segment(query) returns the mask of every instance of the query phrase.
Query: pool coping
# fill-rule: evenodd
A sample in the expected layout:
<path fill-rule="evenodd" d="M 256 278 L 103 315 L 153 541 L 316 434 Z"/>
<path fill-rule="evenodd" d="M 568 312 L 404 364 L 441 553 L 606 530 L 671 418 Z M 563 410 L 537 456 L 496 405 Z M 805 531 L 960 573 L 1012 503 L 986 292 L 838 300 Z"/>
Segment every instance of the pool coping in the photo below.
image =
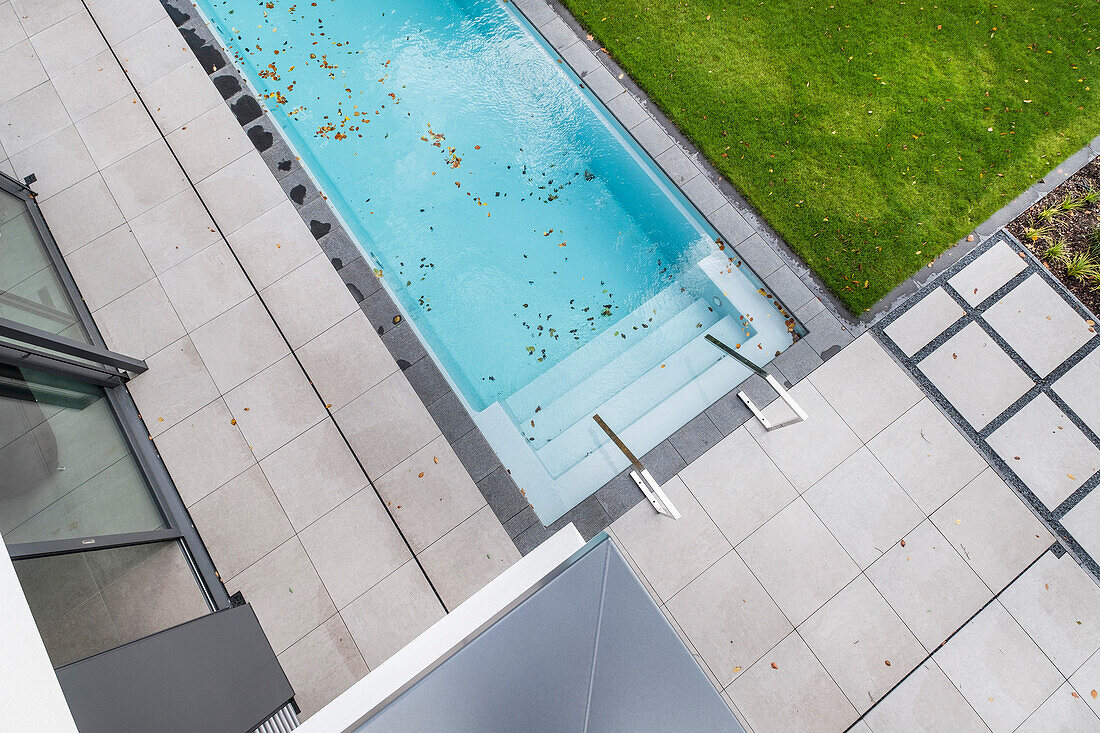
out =
<path fill-rule="evenodd" d="M 269 116 L 257 93 L 195 7 L 187 0 L 160 0 L 185 41 L 369 320 L 513 542 L 524 555 L 562 527 L 572 522 L 587 541 L 644 499 L 625 469 L 549 526 L 544 526 L 414 331 L 406 321 L 309 172 L 300 163 L 278 125 Z M 765 367 L 791 386 L 854 339 L 865 328 L 842 315 L 844 310 L 809 274 L 764 221 L 639 90 L 628 92 L 582 41 L 585 33 L 565 9 L 536 0 L 517 0 L 511 4 L 626 130 L 646 126 L 632 136 L 676 187 L 747 264 L 780 302 L 799 304 L 788 310 L 808 332 Z M 743 389 L 761 407 L 777 398 L 762 378 L 753 375 L 641 457 L 658 482 L 665 482 L 752 416 L 736 394 Z M 677 147 L 699 172 L 680 183 L 659 158 L 663 155 L 674 159 Z M 722 202 L 705 213 L 703 201 L 717 192 Z M 608 103 L 622 97 L 616 108 Z"/>

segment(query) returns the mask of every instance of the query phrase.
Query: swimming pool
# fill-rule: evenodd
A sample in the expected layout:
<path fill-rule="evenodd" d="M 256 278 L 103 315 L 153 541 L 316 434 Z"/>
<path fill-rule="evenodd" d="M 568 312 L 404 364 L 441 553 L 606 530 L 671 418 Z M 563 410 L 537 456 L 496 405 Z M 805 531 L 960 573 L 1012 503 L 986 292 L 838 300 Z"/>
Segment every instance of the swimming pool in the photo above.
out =
<path fill-rule="evenodd" d="M 493 0 L 321 0 L 317 1 L 198 0 L 203 10 L 346 225 L 543 521 L 547 525 L 627 466 L 590 417 L 597 411 L 640 456 L 747 377 L 747 371 L 702 339 L 709 332 L 763 364 L 791 343 L 789 321 L 699 214 L 509 4 Z"/>

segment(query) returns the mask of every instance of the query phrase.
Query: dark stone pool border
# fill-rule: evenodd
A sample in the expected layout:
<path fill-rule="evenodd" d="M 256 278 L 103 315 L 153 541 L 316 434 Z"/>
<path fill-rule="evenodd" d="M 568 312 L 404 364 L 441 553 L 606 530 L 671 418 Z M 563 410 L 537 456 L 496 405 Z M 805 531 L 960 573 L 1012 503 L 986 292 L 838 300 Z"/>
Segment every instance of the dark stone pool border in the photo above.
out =
<path fill-rule="evenodd" d="M 573 522 L 587 541 L 645 498 L 624 470 L 550 526 L 543 525 L 411 327 L 402 319 L 394 323 L 400 312 L 318 188 L 225 49 L 188 0 L 160 0 L 179 31 L 367 317 L 520 552 L 526 554 L 559 528 Z M 627 89 L 603 66 L 595 67 L 579 53 L 584 33 L 567 12 L 569 24 L 558 15 L 564 10 L 536 0 L 521 0 L 524 16 L 603 103 L 702 213 L 720 234 L 754 270 L 772 294 L 789 307 L 808 333 L 766 367 L 791 387 L 863 331 L 861 325 L 837 317 L 844 310 L 826 293 L 757 214 L 635 86 Z M 762 407 L 777 397 L 762 378 L 754 376 L 744 381 L 641 458 L 658 482 L 664 483 L 752 416 L 736 394 L 743 389 Z M 684 166 L 680 153 L 700 171 L 681 184 L 672 171 L 673 162 Z M 528 10 L 540 4 L 550 13 L 537 25 Z M 539 28 L 557 20 L 550 33 Z"/>

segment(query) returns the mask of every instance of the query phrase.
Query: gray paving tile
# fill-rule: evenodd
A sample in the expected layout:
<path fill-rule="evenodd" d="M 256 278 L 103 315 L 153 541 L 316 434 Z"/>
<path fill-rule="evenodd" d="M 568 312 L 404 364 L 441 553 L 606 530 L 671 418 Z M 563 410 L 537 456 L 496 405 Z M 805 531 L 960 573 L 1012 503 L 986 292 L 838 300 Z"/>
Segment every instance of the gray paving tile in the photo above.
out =
<path fill-rule="evenodd" d="M 290 201 L 285 200 L 227 236 L 228 242 L 241 262 L 256 288 L 263 289 L 307 262 L 318 254 L 318 246 L 301 220 Z"/>
<path fill-rule="evenodd" d="M 649 118 L 649 113 L 632 94 L 624 94 L 616 97 L 608 103 L 607 107 L 625 128 L 630 129 Z M 580 50 L 582 46 L 587 52 L 587 47 L 583 43 L 579 42 L 570 48 L 576 55 L 580 55 Z M 599 63 L 595 56 L 588 52 L 593 63 Z M 569 62 L 574 63 L 571 57 Z M 563 52 L 563 56 L 568 55 Z"/>
<path fill-rule="evenodd" d="M 376 330 L 381 335 L 390 330 L 395 328 L 403 322 L 403 317 L 386 290 L 380 289 L 373 294 L 367 297 L 360 303 L 360 307 Z"/>
<path fill-rule="evenodd" d="M 666 607 L 703 658 L 723 689 L 743 671 L 747 669 L 792 631 L 793 627 L 735 552 L 729 552 L 668 601 Z"/>
<path fill-rule="evenodd" d="M 551 46 L 555 48 L 564 48 L 577 42 L 576 36 L 560 17 L 549 21 L 538 27 L 539 31 Z"/>
<path fill-rule="evenodd" d="M 796 730 L 843 730 L 857 718 L 857 712 L 834 681 L 799 635 L 794 631 L 731 684 L 727 692 L 755 733 L 783 733 Z M 800 695 L 791 694 L 791 690 L 800 690 Z"/>
<path fill-rule="evenodd" d="M 656 157 L 670 148 L 673 144 L 672 140 L 656 121 L 651 118 L 643 121 L 632 129 L 631 132 L 638 142 L 651 156 Z"/>
<path fill-rule="evenodd" d="M 604 509 L 609 519 L 612 523 L 643 500 L 644 496 L 629 475 L 629 469 L 622 472 L 602 486 L 593 494 Z"/>
<path fill-rule="evenodd" d="M 115 163 L 102 171 L 102 175 L 119 208 L 128 219 L 133 218 L 166 201 L 187 188 L 187 182 L 163 140 L 158 140 Z"/>
<path fill-rule="evenodd" d="M 991 469 L 987 469 L 931 516 L 932 521 L 966 560 L 992 591 L 998 592 L 1052 544 L 1054 538 L 1024 504 Z"/>
<path fill-rule="evenodd" d="M 682 470 L 680 476 L 693 495 L 732 545 L 736 545 L 765 523 L 798 496 L 797 492 L 745 428 L 735 431 Z M 641 493 L 630 481 L 636 495 Z"/>
<path fill-rule="evenodd" d="M 162 273 L 160 280 L 184 326 L 189 330 L 193 330 L 208 322 L 254 295 L 254 290 L 228 246 L 222 241 L 218 241 Z"/>
<path fill-rule="evenodd" d="M 116 43 L 130 37 L 165 17 L 165 9 L 158 3 L 133 3 L 126 0 L 89 0 L 87 7 L 109 43 Z"/>
<path fill-rule="evenodd" d="M 623 93 L 625 89 L 621 83 L 605 68 L 601 66 L 585 75 L 583 79 L 584 84 L 604 103 Z"/>
<path fill-rule="evenodd" d="M 974 710 L 932 659 L 919 667 L 877 706 L 867 714 L 866 721 L 874 731 L 919 731 L 926 733 L 943 730 L 948 730 L 959 733 L 990 733 L 988 729 Z"/>
<path fill-rule="evenodd" d="M 364 488 L 301 531 L 299 535 L 304 548 L 336 606 L 342 609 L 411 559 L 411 554 L 375 492 L 370 488 Z"/>
<path fill-rule="evenodd" d="M 972 262 L 948 280 L 948 284 L 953 288 L 972 306 L 976 306 L 1006 283 L 1026 267 L 1026 261 L 1022 258 L 1005 242 L 998 242 Z"/>
<path fill-rule="evenodd" d="M 224 399 L 257 459 L 262 459 L 326 418 L 328 414 L 293 355 L 289 354 L 224 395 Z"/>
<path fill-rule="evenodd" d="M 403 321 L 384 332 L 381 337 L 400 368 L 404 369 L 423 358 L 427 357 L 427 352 L 417 335 L 409 324 Z"/>
<path fill-rule="evenodd" d="M 97 173 L 39 203 L 42 212 L 62 253 L 67 254 L 120 225 L 125 221 L 102 177 Z"/>
<path fill-rule="evenodd" d="M 214 381 L 223 393 L 230 390 L 290 353 L 288 348 L 259 299 L 254 296 L 213 319 L 191 333 L 191 337 Z"/>
<path fill-rule="evenodd" d="M 538 546 L 552 535 L 552 532 L 536 520 L 534 523 L 514 537 L 514 543 L 521 554 L 526 554 Z"/>
<path fill-rule="evenodd" d="M 766 277 L 766 288 L 786 306 L 788 310 L 793 311 L 804 305 L 814 297 L 810 290 L 801 279 L 789 266 L 783 265 Z"/>
<path fill-rule="evenodd" d="M 680 479 L 675 478 L 664 483 L 662 488 L 682 515 L 678 521 L 658 514 L 648 502 L 640 503 L 612 524 L 617 541 L 639 567 L 647 582 L 663 601 L 670 598 L 704 570 L 729 551 L 730 545 Z"/>
<path fill-rule="evenodd" d="M 703 413 L 694 418 L 670 436 L 669 440 L 686 463 L 690 463 L 703 454 L 712 446 L 718 443 L 724 437 L 707 415 Z"/>
<path fill-rule="evenodd" d="M 303 721 L 367 674 L 369 670 L 340 615 L 334 615 L 326 622 L 312 631 L 281 654 L 278 659 L 295 692 L 295 702 L 301 710 L 299 719 Z"/>
<path fill-rule="evenodd" d="M 489 506 L 484 506 L 421 553 L 419 557 L 429 578 L 448 607 L 453 609 L 466 600 L 518 560 L 520 554 Z"/>
<path fill-rule="evenodd" d="M 1089 554 L 1094 557 L 1100 556 L 1100 493 L 1094 490 L 1071 509 L 1062 519 L 1062 524 Z"/>
<path fill-rule="evenodd" d="M 195 60 L 184 64 L 143 88 L 142 97 L 149 109 L 151 115 L 164 133 L 169 133 L 187 124 L 204 113 L 222 104 L 221 95 Z"/>
<path fill-rule="evenodd" d="M 808 331 L 806 339 L 817 352 L 827 361 L 840 352 L 842 348 L 853 341 L 854 337 L 850 330 L 843 324 L 830 312 L 824 311 L 813 318 L 805 325 Z"/>
<path fill-rule="evenodd" d="M 359 310 L 357 305 L 323 253 L 319 253 L 305 263 L 261 291 L 261 296 L 291 347 L 295 350 Z"/>
<path fill-rule="evenodd" d="M 737 395 L 736 389 L 726 394 L 704 412 L 724 436 L 730 434 L 752 417 L 752 413 Z"/>
<path fill-rule="evenodd" d="M 920 362 L 918 367 L 972 426 L 979 431 L 1030 389 L 1034 384 L 999 346 L 975 323 L 971 323 Z"/>
<path fill-rule="evenodd" d="M 413 550 L 418 554 L 479 510 L 486 501 L 443 437 L 439 436 L 374 482 Z"/>
<path fill-rule="evenodd" d="M 260 465 L 294 528 L 300 531 L 368 485 L 367 478 L 331 420 L 324 420 L 261 460 Z"/>
<path fill-rule="evenodd" d="M 987 438 L 988 444 L 1049 509 L 1055 509 L 1100 468 L 1100 452 L 1046 394 L 1040 393 Z"/>
<path fill-rule="evenodd" d="M 389 376 L 397 372 L 396 364 L 362 312 L 357 309 L 348 316 L 298 349 L 297 354 L 305 370 L 330 410 L 338 410 Z"/>
<path fill-rule="evenodd" d="M 788 383 L 796 383 L 807 376 L 823 363 L 821 357 L 806 340 L 802 339 L 793 344 L 771 362 L 771 366 L 778 370 Z"/>
<path fill-rule="evenodd" d="M 1033 274 L 984 312 L 984 318 L 1041 377 L 1047 375 L 1094 336 L 1094 329 L 1051 288 L 1039 274 Z"/>
<path fill-rule="evenodd" d="M 328 233 L 318 238 L 318 244 L 330 259 L 337 270 L 342 269 L 344 263 L 352 261 L 357 258 L 362 256 L 361 250 L 348 234 L 341 227 L 333 227 Z M 312 231 L 315 235 L 320 230 L 313 226 L 314 220 L 310 219 L 309 223 Z"/>
<path fill-rule="evenodd" d="M 1050 731 L 1064 731 L 1071 733 L 1075 731 L 1100 730 L 1100 719 L 1092 712 L 1079 694 L 1073 690 L 1069 683 L 1064 683 L 1017 729 L 1018 733 L 1044 733 Z"/>
<path fill-rule="evenodd" d="M 427 406 L 452 390 L 450 385 L 430 356 L 425 356 L 402 371 L 417 394 Z"/>
<path fill-rule="evenodd" d="M 67 112 L 52 85 L 45 81 L 0 105 L 0 116 L 8 123 L 0 129 L 0 145 L 9 155 L 14 155 L 57 132 L 70 124 Z"/>
<path fill-rule="evenodd" d="M 799 633 L 816 656 L 859 711 L 864 712 L 887 692 L 924 658 L 926 651 L 865 576 L 859 576 L 830 600 L 799 627 Z"/>
<path fill-rule="evenodd" d="M 924 514 L 870 452 L 864 446 L 803 494 L 805 500 L 861 569 L 865 569 L 926 518 Z"/>
<path fill-rule="evenodd" d="M 1096 434 L 1100 435 L 1100 348 L 1085 357 L 1053 384 L 1053 389 L 1086 424 Z"/>
<path fill-rule="evenodd" d="M 252 467 L 192 505 L 189 510 L 202 538 L 203 544 L 209 551 L 222 578 L 229 580 L 290 538 L 294 531 L 262 471 L 254 464 Z"/>
<path fill-rule="evenodd" d="M 77 122 L 76 127 L 96 164 L 101 170 L 160 139 L 159 133 L 135 94 L 130 89 L 129 93 Z M 120 134 L 120 130 L 126 130 L 126 134 Z"/>
<path fill-rule="evenodd" d="M 590 495 L 552 523 L 548 528 L 552 532 L 556 532 L 570 524 L 572 524 L 586 542 L 607 528 L 611 523 L 611 519 L 596 496 Z"/>
<path fill-rule="evenodd" d="M 937 653 L 936 662 L 991 729 L 995 731 L 1012 730 L 1026 719 L 1064 680 L 1048 659 L 998 602 L 994 601 L 964 627 Z"/>
<path fill-rule="evenodd" d="M 700 174 L 681 185 L 682 191 L 701 213 L 707 216 L 717 211 L 728 202 L 725 196 L 711 180 L 707 175 Z"/>
<path fill-rule="evenodd" d="M 26 38 L 26 34 L 23 29 L 22 25 L 16 12 L 10 3 L 5 3 L 0 6 L 0 50 L 5 50 Z"/>
<path fill-rule="evenodd" d="M 402 374 L 394 373 L 334 413 L 334 417 L 370 476 L 377 479 L 431 441 L 441 433 Z"/>
<path fill-rule="evenodd" d="M 866 575 L 917 638 L 929 652 L 933 651 L 961 626 L 990 599 L 992 593 L 932 523 L 927 520 L 904 536 L 905 545 L 896 543 L 878 560 L 866 570 Z"/>
<path fill-rule="evenodd" d="M 201 181 L 245 154 L 254 151 L 251 143 L 232 115 L 224 105 L 219 104 L 214 106 L 167 135 L 166 139 L 190 177 L 194 181 Z"/>
<path fill-rule="evenodd" d="M 0 53 L 0 61 L 8 72 L 0 84 L 0 102 L 6 102 L 22 94 L 47 81 L 49 77 L 43 66 L 33 43 L 29 40 L 22 40 Z"/>
<path fill-rule="evenodd" d="M 465 407 L 454 392 L 449 392 L 427 406 L 428 411 L 448 442 L 453 443 L 475 427 L 474 423 Z"/>
<path fill-rule="evenodd" d="M 655 158 L 655 160 L 673 182 L 681 186 L 699 175 L 699 169 L 679 145 L 673 145 Z"/>
<path fill-rule="evenodd" d="M 545 0 L 515 0 L 515 5 L 534 26 L 538 27 L 549 22 L 558 17 L 555 11 L 546 4 Z"/>
<path fill-rule="evenodd" d="M 51 77 L 60 74 L 76 65 L 93 57 L 107 49 L 107 44 L 93 20 L 87 13 L 77 13 L 34 35 L 30 39 L 44 68 Z"/>
<path fill-rule="evenodd" d="M 293 537 L 249 567 L 226 585 L 230 593 L 240 591 L 252 606 L 274 651 L 279 654 L 331 617 L 337 611 L 332 601 L 298 538 Z"/>
<path fill-rule="evenodd" d="M 114 300 L 96 311 L 93 316 L 109 348 L 117 352 L 143 359 L 148 357 L 182 337 L 185 331 L 158 281 L 150 280 Z"/>
<path fill-rule="evenodd" d="M 219 399 L 190 416 L 155 438 L 155 444 L 185 505 L 190 506 L 255 463 L 255 459 L 239 429 L 232 424 L 232 416 L 225 404 Z"/>
<path fill-rule="evenodd" d="M 179 66 L 192 60 L 191 52 L 186 43 L 169 18 L 165 18 L 136 33 L 126 40 L 114 44 L 113 48 L 128 75 L 139 91 L 147 84 L 158 79 Z"/>
<path fill-rule="evenodd" d="M 477 487 L 501 523 L 506 523 L 530 505 L 513 480 L 507 470 L 502 466 L 498 466 L 494 471 L 476 482 Z"/>
<path fill-rule="evenodd" d="M 453 443 L 452 447 L 461 462 L 475 482 L 480 480 L 499 467 L 501 463 L 492 448 L 478 429 L 469 432 L 461 438 Z"/>
<path fill-rule="evenodd" d="M 1073 674 L 1069 681 L 1096 715 L 1100 715 L 1100 653 L 1096 653 Z M 1098 696 L 1091 695 L 1093 690 L 1098 690 Z"/>
<path fill-rule="evenodd" d="M 863 441 L 868 441 L 922 398 L 922 392 L 903 369 L 895 363 L 869 332 L 865 333 L 811 375 L 808 379 Z"/>
<path fill-rule="evenodd" d="M 1083 568 L 1068 553 L 1059 558 L 1049 551 L 1005 590 L 1000 599 L 1002 604 L 1064 676 L 1071 677 L 1100 647 L 1100 588 Z"/>
<path fill-rule="evenodd" d="M 380 279 L 375 275 L 372 267 L 364 258 L 360 257 L 348 262 L 338 271 L 357 303 L 361 302 L 367 297 L 379 291 L 381 287 Z"/>
<path fill-rule="evenodd" d="M 671 479 L 687 464 L 672 445 L 669 440 L 665 440 L 640 458 L 644 467 L 649 470 L 651 474 L 658 483 L 662 484 Z"/>
<path fill-rule="evenodd" d="M 374 669 L 442 617 L 445 612 L 415 561 L 411 560 L 341 611 L 341 615 L 368 665 Z"/>
<path fill-rule="evenodd" d="M 965 310 L 940 286 L 924 296 L 900 317 L 884 329 L 885 334 L 907 355 L 911 357 L 965 314 Z"/>
<path fill-rule="evenodd" d="M 160 274 L 206 248 L 221 238 L 200 200 L 193 190 L 187 189 L 136 217 L 132 218 L 127 222 L 154 271 Z"/>
<path fill-rule="evenodd" d="M 91 310 L 96 310 L 153 278 L 153 272 L 136 240 L 125 224 L 107 233 L 67 256 L 66 261 L 73 276 L 80 288 L 81 295 Z"/>
<path fill-rule="evenodd" d="M 142 415 L 150 435 L 156 436 L 217 398 L 219 393 L 189 337 L 185 337 L 146 359 L 149 370 L 128 381 L 127 387 Z"/>
<path fill-rule="evenodd" d="M 534 511 L 530 506 L 521 511 L 504 523 L 504 527 L 509 536 L 516 540 L 517 536 L 529 529 L 535 527 L 544 528 Z M 523 552 L 523 548 L 519 548 Z"/>
<path fill-rule="evenodd" d="M 733 205 L 728 202 L 707 216 L 726 244 L 734 247 L 736 251 L 759 276 L 766 276 L 779 267 L 781 261 L 775 251 L 757 234 L 754 239 L 754 230 Z"/>
<path fill-rule="evenodd" d="M 813 513 L 805 501 L 798 499 L 788 505 L 760 528 L 737 546 L 738 553 L 793 624 L 798 626 L 859 573 L 859 569 L 824 525 Z"/>
<path fill-rule="evenodd" d="M 976 451 L 932 402 L 925 398 L 892 423 L 866 445 L 926 515 L 934 511 L 986 468 L 987 464 Z"/>
<path fill-rule="evenodd" d="M 319 197 L 320 193 L 307 172 L 301 167 L 280 177 L 276 173 L 281 187 L 294 204 L 301 207 Z"/>
<path fill-rule="evenodd" d="M 790 394 L 809 416 L 806 421 L 768 432 L 755 419 L 747 422 L 748 430 L 797 490 L 804 491 L 862 446 L 861 441 L 807 379 L 790 389 Z M 776 400 L 762 411 L 774 425 L 789 418 L 794 414 L 782 401 Z"/>
<path fill-rule="evenodd" d="M 224 233 L 230 234 L 287 199 L 258 152 L 251 150 L 195 185 Z"/>
<path fill-rule="evenodd" d="M 75 126 L 70 125 L 12 157 L 10 162 L 17 172 L 17 178 L 24 178 L 32 174 L 37 177 L 33 187 L 38 197 L 47 198 L 73 185 L 98 171 Z"/>

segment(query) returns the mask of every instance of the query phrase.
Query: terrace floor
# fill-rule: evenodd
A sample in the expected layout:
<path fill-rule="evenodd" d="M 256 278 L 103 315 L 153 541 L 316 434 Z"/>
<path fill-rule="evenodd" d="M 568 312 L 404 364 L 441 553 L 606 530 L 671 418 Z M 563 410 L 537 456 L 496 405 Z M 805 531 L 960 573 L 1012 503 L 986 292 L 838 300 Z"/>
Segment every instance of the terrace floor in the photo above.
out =
<path fill-rule="evenodd" d="M 1063 719 L 1075 730 L 1099 729 L 1100 589 L 1076 561 L 1100 551 L 1096 393 L 1100 370 L 1093 327 L 1030 262 L 993 240 L 857 340 L 806 289 L 799 310 L 811 333 L 772 365 L 810 415 L 808 422 L 766 434 L 732 393 L 644 459 L 685 516 L 676 522 L 657 516 L 619 483 L 601 502 L 615 539 L 749 730 L 842 730 L 870 709 L 862 724 L 876 731 L 933 729 L 1050 730 Z M 0 62 L 12 72 L 0 86 L 0 168 L 20 178 L 34 172 L 41 207 L 109 345 L 151 365 L 129 388 L 227 586 L 252 602 L 308 716 L 520 556 L 480 483 L 491 475 L 455 452 L 445 414 L 430 409 L 389 346 L 371 321 L 367 299 L 355 298 L 331 264 L 332 235 L 311 231 L 296 208 L 298 178 L 278 178 L 157 0 L 14 0 L 0 3 Z M 755 381 L 745 387 L 761 405 L 768 395 Z M 616 492 L 633 503 L 613 513 Z"/>
<path fill-rule="evenodd" d="M 1098 552 L 1095 486 L 1100 479 L 1096 386 L 1100 381 L 1099 341 L 1089 317 L 1035 262 L 1000 236 L 994 237 L 792 388 L 791 393 L 810 416 L 806 422 L 767 433 L 756 420 L 740 426 L 664 485 L 683 517 L 673 522 L 640 505 L 612 524 L 610 531 L 749 731 L 842 730 L 859 720 L 858 730 L 1100 730 L 1096 692 L 1100 679 L 1100 594 L 1092 552 Z M 777 400 L 764 411 L 774 423 L 792 414 Z"/>

